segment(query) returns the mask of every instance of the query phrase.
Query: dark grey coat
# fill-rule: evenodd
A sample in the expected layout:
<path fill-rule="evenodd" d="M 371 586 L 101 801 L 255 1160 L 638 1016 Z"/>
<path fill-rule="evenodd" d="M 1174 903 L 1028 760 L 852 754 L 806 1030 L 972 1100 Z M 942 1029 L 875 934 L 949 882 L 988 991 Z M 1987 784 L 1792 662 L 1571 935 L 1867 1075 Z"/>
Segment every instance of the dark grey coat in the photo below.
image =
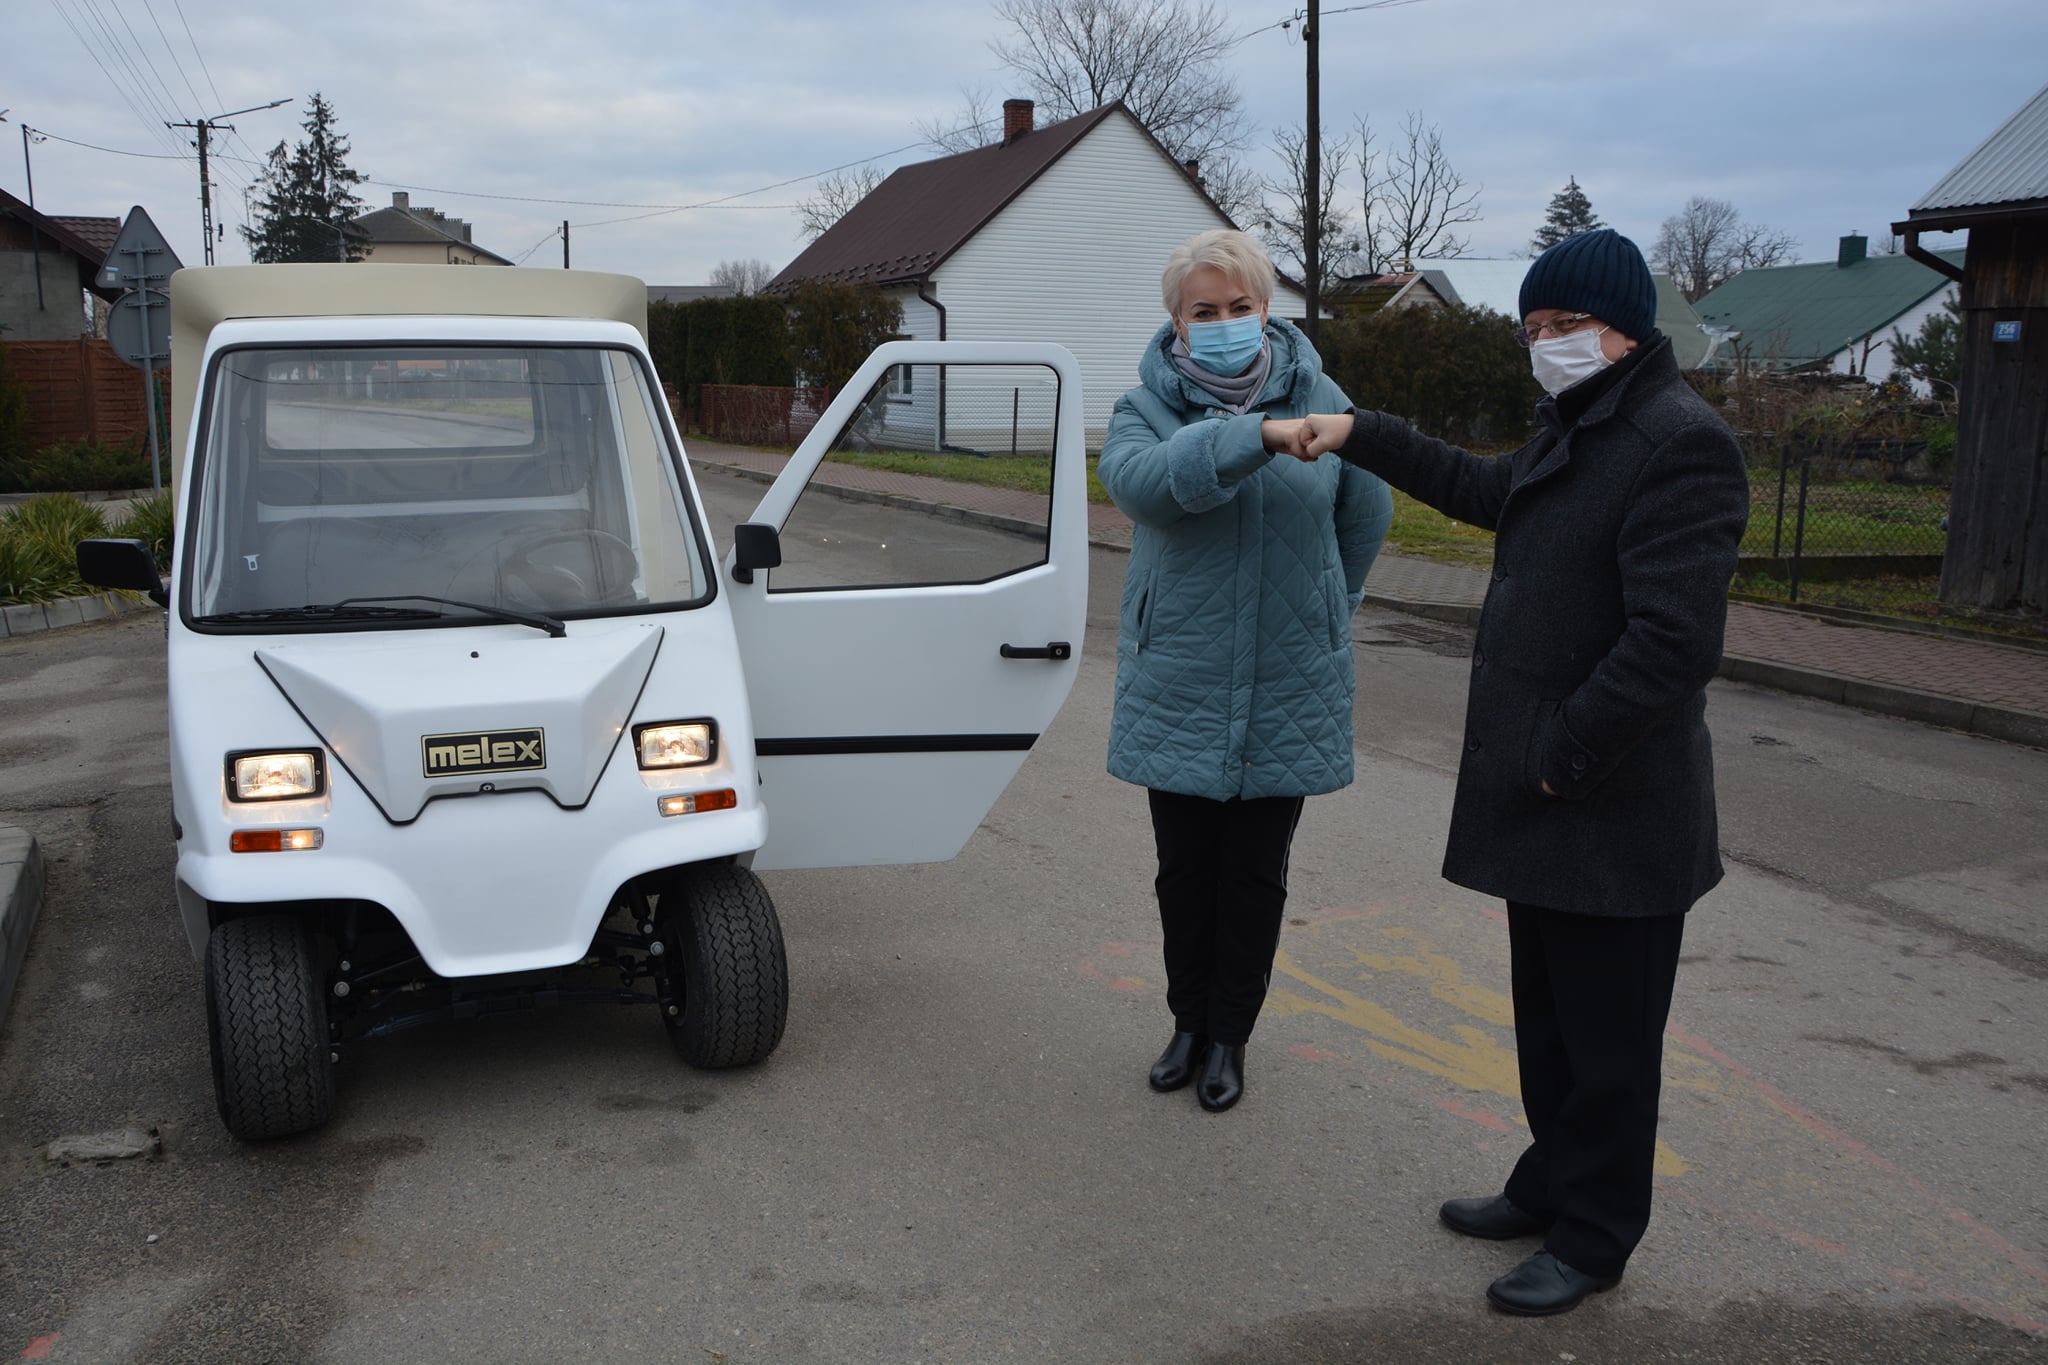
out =
<path fill-rule="evenodd" d="M 1342 455 L 1449 516 L 1497 532 L 1494 574 L 1480 619 L 1471 673 L 1465 740 L 1443 870 L 1446 879 L 1486 894 L 1560 911 L 1616 916 L 1682 914 L 1722 877 L 1704 691 L 1721 659 L 1728 589 L 1748 511 L 1748 483 L 1738 444 L 1726 424 L 1682 381 L 1665 338 L 1655 335 L 1619 365 L 1538 408 L 1546 429 L 1513 455 L 1484 458 L 1428 438 L 1388 414 L 1360 412 Z"/>

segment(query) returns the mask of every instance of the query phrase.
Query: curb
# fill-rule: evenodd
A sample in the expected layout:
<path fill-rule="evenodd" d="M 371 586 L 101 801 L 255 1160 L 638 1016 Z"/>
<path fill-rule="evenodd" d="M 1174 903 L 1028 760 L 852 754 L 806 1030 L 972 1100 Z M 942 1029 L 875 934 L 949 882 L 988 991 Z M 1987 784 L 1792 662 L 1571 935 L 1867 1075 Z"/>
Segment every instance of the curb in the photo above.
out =
<path fill-rule="evenodd" d="M 1922 723 L 1944 727 L 2002 741 L 2048 749 L 2048 715 L 1985 703 L 1766 660 L 1724 654 L 1719 671 L 1721 677 Z"/>
<path fill-rule="evenodd" d="M 154 606 L 145 596 L 111 592 L 58 599 L 50 602 L 8 605 L 0 608 L 0 640 L 96 621 Z"/>
<path fill-rule="evenodd" d="M 7 1014 L 18 976 L 41 905 L 44 886 L 44 865 L 35 839 L 25 831 L 0 824 L 0 1032 L 4 1032 Z"/>

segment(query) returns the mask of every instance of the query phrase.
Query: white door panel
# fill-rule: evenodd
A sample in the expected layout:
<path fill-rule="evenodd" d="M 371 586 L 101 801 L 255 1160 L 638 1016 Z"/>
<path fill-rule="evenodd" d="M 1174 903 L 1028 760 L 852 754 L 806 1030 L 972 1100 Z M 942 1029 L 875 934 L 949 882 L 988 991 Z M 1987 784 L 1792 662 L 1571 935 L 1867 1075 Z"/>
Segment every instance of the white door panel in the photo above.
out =
<path fill-rule="evenodd" d="M 1065 349 L 1046 345 L 901 342 L 881 347 L 829 408 L 750 519 L 776 526 L 784 541 L 784 566 L 737 582 L 728 553 L 725 573 L 752 704 L 769 828 L 756 869 L 945 860 L 964 844 L 1063 702 L 1077 673 L 1086 605 L 1085 461 L 1078 368 Z M 1051 464 L 1051 493 L 1018 495 L 1014 506 L 983 520 L 947 518 L 845 501 L 806 487 L 829 451 L 888 449 L 899 462 L 962 452 L 1027 468 Z M 1043 652 L 1056 644 L 1058 657 L 1004 657 L 1004 646 Z"/>

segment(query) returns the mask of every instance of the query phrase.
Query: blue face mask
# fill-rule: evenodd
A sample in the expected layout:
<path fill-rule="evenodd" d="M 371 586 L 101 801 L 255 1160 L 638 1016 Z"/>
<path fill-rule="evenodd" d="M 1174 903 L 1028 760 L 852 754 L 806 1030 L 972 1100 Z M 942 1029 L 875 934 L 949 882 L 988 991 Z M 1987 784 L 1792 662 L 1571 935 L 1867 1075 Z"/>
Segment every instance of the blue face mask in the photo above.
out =
<path fill-rule="evenodd" d="M 1187 341 L 1190 357 L 1197 365 L 1220 377 L 1233 377 L 1242 373 L 1258 355 L 1264 345 L 1263 320 L 1259 314 L 1254 313 L 1235 318 L 1187 324 Z"/>

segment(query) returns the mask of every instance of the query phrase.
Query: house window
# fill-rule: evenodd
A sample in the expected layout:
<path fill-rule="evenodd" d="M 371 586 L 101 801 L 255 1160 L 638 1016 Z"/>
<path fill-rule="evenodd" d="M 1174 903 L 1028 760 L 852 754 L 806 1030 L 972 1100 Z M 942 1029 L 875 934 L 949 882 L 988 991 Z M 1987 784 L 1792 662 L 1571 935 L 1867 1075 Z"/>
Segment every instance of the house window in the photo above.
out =
<path fill-rule="evenodd" d="M 914 375 L 915 367 L 907 365 L 899 365 L 890 367 L 887 393 L 890 398 L 900 400 L 911 400 L 914 396 Z"/>

